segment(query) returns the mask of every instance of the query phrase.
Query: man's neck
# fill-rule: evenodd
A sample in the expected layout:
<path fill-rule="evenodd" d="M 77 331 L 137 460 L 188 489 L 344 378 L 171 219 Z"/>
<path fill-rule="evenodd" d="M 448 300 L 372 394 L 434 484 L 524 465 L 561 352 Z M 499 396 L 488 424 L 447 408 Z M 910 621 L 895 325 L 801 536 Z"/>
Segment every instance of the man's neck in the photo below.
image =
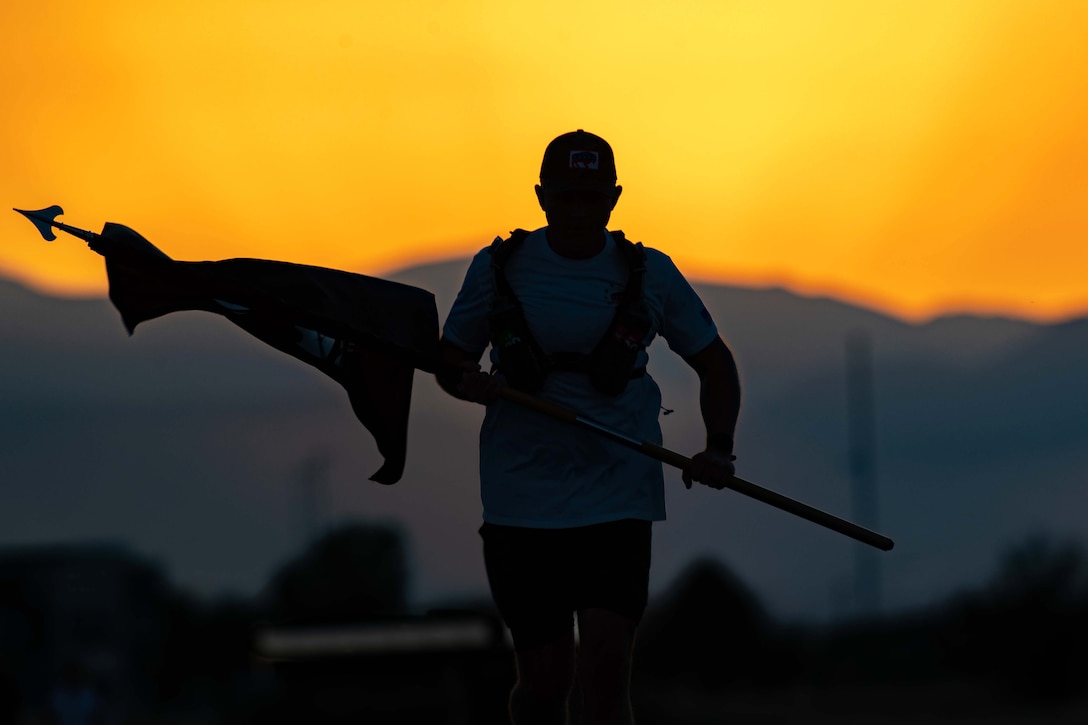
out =
<path fill-rule="evenodd" d="M 546 236 L 549 247 L 557 254 L 563 257 L 574 259 L 588 259 L 600 253 L 605 243 L 605 235 L 604 230 L 585 232 L 568 232 L 558 231 L 550 226 L 546 228 Z"/>

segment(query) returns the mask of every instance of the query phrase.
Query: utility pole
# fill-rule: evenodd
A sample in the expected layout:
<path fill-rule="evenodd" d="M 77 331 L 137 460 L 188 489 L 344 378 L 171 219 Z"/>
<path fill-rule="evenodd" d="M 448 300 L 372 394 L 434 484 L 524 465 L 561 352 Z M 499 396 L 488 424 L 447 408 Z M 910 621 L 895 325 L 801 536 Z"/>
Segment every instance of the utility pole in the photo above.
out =
<path fill-rule="evenodd" d="M 846 355 L 849 462 L 851 486 L 852 516 L 860 525 L 874 530 L 878 525 L 878 508 L 874 382 L 872 344 L 869 334 L 863 331 L 854 331 L 846 337 Z M 882 605 L 882 587 L 880 561 L 868 547 L 854 547 L 854 610 L 856 615 L 869 616 L 878 614 Z"/>

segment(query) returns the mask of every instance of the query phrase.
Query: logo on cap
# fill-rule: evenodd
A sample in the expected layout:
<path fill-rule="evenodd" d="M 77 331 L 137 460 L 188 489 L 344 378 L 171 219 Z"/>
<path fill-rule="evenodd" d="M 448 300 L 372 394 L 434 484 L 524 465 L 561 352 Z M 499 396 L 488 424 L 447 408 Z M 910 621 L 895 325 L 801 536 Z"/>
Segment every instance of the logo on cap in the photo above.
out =
<path fill-rule="evenodd" d="M 587 151 L 577 150 L 570 152 L 569 161 L 569 168 L 574 169 L 582 169 L 599 170 L 599 156 L 597 151 Z"/>

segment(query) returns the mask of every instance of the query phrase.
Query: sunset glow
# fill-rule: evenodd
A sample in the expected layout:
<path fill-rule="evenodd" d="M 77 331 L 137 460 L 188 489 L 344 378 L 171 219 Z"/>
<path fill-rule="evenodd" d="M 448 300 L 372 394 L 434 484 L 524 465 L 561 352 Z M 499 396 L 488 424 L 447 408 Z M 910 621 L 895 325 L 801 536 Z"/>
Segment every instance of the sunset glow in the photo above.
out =
<path fill-rule="evenodd" d="M 128 0 L 93 2 L 11 0 L 0 9 L 0 196 L 9 209 L 63 205 L 68 224 L 95 229 L 108 220 L 130 225 L 178 260 L 260 256 L 381 275 L 417 263 L 469 256 L 499 233 L 545 223 L 532 192 L 543 148 L 553 136 L 579 127 L 611 141 L 624 191 L 611 225 L 669 254 L 690 278 L 749 286 L 782 285 L 800 293 L 833 296 L 914 320 L 957 311 L 1056 320 L 1088 312 L 1088 3 L 948 0 L 905 3 L 834 0 L 510 3 L 491 0 L 376 3 L 262 1 L 165 3 Z M 48 292 L 70 295 L 105 294 L 102 260 L 69 237 L 48 245 L 16 213 L 0 214 L 0 274 Z"/>

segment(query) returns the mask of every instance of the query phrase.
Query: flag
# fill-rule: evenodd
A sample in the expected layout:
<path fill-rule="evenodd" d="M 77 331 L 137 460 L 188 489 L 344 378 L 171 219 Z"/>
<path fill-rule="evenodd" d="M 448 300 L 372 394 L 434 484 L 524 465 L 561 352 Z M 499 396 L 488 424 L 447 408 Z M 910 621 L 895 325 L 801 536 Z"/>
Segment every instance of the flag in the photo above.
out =
<path fill-rule="evenodd" d="M 174 261 L 131 228 L 108 222 L 101 233 L 89 241 L 89 247 L 105 257 L 110 297 L 130 335 L 140 323 L 177 311 L 202 310 L 222 315 L 263 342 L 314 367 L 338 382 L 346 391 L 355 415 L 373 436 L 385 463 L 370 479 L 389 486 L 401 478 L 406 458 L 408 421 L 414 369 L 433 371 L 438 339 L 437 309 L 432 293 L 418 288 L 340 270 L 260 259 L 233 259 L 198 262 Z"/>

